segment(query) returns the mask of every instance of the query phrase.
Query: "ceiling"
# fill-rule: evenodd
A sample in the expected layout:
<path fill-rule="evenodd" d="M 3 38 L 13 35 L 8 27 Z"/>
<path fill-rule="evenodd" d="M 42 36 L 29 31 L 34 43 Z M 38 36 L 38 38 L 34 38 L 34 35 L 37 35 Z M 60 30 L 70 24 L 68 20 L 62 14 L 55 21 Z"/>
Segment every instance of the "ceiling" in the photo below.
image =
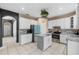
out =
<path fill-rule="evenodd" d="M 63 14 L 76 10 L 76 5 L 78 4 L 74 3 L 0 3 L 0 8 L 6 9 L 12 11 L 23 14 L 28 14 L 35 17 L 41 17 L 40 13 L 41 9 L 45 9 L 49 12 L 49 16 L 48 17 L 56 16 L 59 15 Z"/>

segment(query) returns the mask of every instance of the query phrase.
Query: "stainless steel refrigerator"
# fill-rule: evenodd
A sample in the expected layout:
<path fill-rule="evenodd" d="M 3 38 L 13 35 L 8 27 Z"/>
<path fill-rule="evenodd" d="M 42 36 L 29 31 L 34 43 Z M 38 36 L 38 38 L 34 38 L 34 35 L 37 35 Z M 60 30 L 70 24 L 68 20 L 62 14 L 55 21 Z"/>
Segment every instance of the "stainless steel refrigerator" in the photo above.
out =
<path fill-rule="evenodd" d="M 40 34 L 40 25 L 30 25 L 30 27 L 32 34 L 32 42 L 35 42 L 35 34 Z"/>

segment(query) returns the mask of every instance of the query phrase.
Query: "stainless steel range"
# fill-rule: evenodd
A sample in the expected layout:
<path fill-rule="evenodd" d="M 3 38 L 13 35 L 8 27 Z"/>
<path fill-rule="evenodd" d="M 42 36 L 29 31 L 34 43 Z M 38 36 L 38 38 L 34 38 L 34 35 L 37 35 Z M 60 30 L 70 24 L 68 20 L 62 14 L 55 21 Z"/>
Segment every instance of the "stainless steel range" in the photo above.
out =
<path fill-rule="evenodd" d="M 52 37 L 54 41 L 54 38 L 56 41 L 56 39 L 60 41 L 60 38 L 61 30 L 60 26 L 54 26 L 53 29 Z"/>

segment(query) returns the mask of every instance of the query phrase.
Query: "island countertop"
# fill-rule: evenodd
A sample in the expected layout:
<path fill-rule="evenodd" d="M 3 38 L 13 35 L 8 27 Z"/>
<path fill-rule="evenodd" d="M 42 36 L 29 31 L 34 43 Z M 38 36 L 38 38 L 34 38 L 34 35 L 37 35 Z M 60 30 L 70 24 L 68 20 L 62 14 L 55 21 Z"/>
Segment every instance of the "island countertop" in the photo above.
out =
<path fill-rule="evenodd" d="M 35 34 L 36 37 L 43 37 L 48 36 L 52 36 L 52 34 L 50 33 L 47 33 L 43 34 Z"/>

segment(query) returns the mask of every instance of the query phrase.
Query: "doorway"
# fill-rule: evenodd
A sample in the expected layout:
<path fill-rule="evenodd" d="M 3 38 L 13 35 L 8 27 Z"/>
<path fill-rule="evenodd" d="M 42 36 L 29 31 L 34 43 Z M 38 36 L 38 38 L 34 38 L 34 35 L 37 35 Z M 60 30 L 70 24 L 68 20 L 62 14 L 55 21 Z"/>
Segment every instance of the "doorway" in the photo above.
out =
<path fill-rule="evenodd" d="M 16 19 L 11 16 L 6 16 L 2 17 L 2 22 L 3 34 L 3 46 L 7 46 L 5 47 L 10 46 L 14 43 L 16 43 L 16 33 L 17 35 L 16 31 L 17 27 L 16 28 L 17 22 L 16 24 Z"/>
<path fill-rule="evenodd" d="M 3 18 L 5 18 L 5 19 L 14 20 L 14 22 L 13 23 L 16 23 L 16 26 L 15 27 L 13 27 L 15 29 L 16 32 L 14 33 L 14 31 L 13 32 L 14 35 L 17 35 L 15 37 L 17 37 L 15 38 L 16 39 L 16 43 L 19 43 L 19 13 L 14 12 L 5 9 L 0 8 L 0 47 L 3 47 L 3 33 L 4 31 L 3 31 L 3 23 L 2 22 L 3 22 Z M 13 26 L 15 25 L 13 24 Z M 5 16 L 7 16 L 5 17 Z M 8 16 L 9 16 L 9 17 Z M 14 20 L 15 19 L 15 20 Z"/>
<path fill-rule="evenodd" d="M 11 32 L 12 34 L 12 27 L 11 29 L 12 24 L 8 21 L 6 21 L 5 23 L 4 21 L 3 28 L 4 28 L 3 37 L 11 37 L 12 36 Z"/>

